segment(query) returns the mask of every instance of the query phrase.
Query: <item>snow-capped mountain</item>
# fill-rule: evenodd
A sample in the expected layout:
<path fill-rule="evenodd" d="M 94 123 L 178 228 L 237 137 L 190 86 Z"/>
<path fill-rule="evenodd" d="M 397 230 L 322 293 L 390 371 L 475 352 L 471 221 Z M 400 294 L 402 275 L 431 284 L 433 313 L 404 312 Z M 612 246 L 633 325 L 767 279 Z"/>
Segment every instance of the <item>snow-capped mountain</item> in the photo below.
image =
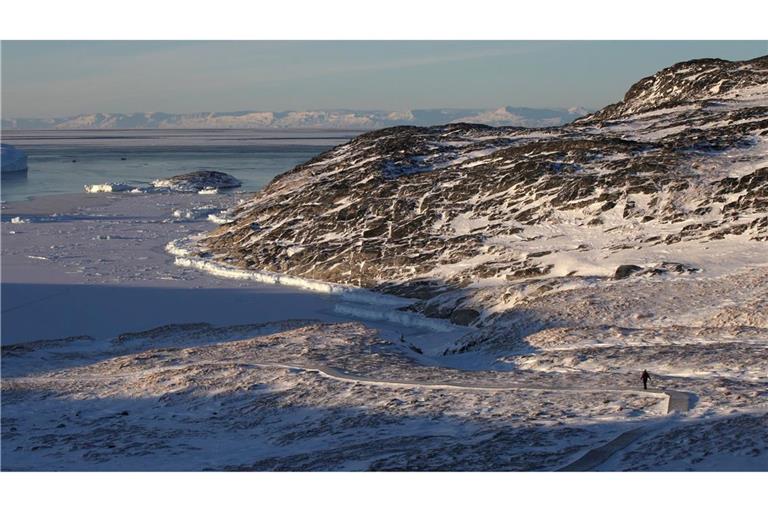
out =
<path fill-rule="evenodd" d="M 419 299 L 409 309 L 481 328 L 503 327 L 507 335 L 526 310 L 546 325 L 592 322 L 626 325 L 639 322 L 625 316 L 642 313 L 626 306 L 629 300 L 674 315 L 676 301 L 658 290 L 674 282 L 691 283 L 690 293 L 704 293 L 699 280 L 727 279 L 768 261 L 768 56 L 740 63 L 709 59 L 680 63 L 636 83 L 626 95 L 625 100 L 563 127 L 544 129 L 502 128 L 465 124 L 430 127 L 395 127 L 365 134 L 283 174 L 234 211 L 234 221 L 213 232 L 203 243 L 221 262 L 339 283 L 357 285 Z M 598 287 L 605 299 L 618 279 L 638 296 L 616 298 L 623 306 L 595 301 L 550 308 L 536 306 L 556 296 L 563 297 L 575 289 Z M 757 294 L 753 302 L 741 300 L 743 311 L 754 309 L 753 322 L 768 303 Z M 765 278 L 750 289 L 764 290 Z M 705 316 L 705 299 L 696 314 Z"/>
<path fill-rule="evenodd" d="M 587 113 L 586 109 L 579 107 L 568 109 L 546 109 L 504 107 L 494 110 L 470 109 L 418 109 L 406 111 L 321 110 L 310 111 L 257 112 L 251 111 L 229 112 L 208 112 L 185 114 L 172 114 L 159 112 L 127 114 L 100 113 L 58 118 L 38 119 L 2 119 L 2 129 L 212 129 L 217 128 L 306 129 L 352 129 L 369 130 L 405 124 L 423 126 L 456 122 L 475 122 L 493 125 L 512 125 L 526 127 L 554 126 L 569 122 Z"/>
<path fill-rule="evenodd" d="M 545 127 L 563 125 L 589 113 L 585 108 L 577 107 L 565 110 L 561 109 L 537 109 L 513 107 L 508 106 L 456 119 L 450 122 L 483 124 L 493 126 Z"/>

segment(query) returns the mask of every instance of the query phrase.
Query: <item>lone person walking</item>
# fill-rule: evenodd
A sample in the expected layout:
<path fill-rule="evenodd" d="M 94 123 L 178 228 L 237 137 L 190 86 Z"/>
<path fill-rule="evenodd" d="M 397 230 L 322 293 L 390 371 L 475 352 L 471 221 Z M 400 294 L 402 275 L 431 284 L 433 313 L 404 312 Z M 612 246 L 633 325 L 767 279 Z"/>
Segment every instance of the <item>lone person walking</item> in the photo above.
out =
<path fill-rule="evenodd" d="M 644 389 L 647 390 L 647 383 L 650 379 L 650 376 L 647 370 L 643 370 L 643 372 L 641 376 L 641 381 L 642 379 Z"/>

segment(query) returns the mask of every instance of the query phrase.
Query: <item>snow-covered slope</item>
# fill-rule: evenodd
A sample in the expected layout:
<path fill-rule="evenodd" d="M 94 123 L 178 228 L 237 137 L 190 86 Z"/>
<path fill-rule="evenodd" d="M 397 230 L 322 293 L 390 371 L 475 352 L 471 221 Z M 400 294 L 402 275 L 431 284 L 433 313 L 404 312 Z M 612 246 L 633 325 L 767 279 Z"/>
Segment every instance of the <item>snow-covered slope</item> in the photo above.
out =
<path fill-rule="evenodd" d="M 588 112 L 580 106 L 568 109 L 546 109 L 503 107 L 495 110 L 471 109 L 417 109 L 405 111 L 353 110 L 328 110 L 267 112 L 253 111 L 227 112 L 206 112 L 186 114 L 172 114 L 159 112 L 127 114 L 106 113 L 88 114 L 60 118 L 26 119 L 2 119 L 2 129 L 172 129 L 254 128 L 271 129 L 353 129 L 368 130 L 405 124 L 423 126 L 461 121 L 478 122 L 494 125 L 511 125 L 529 127 L 553 126 L 569 122 Z"/>
<path fill-rule="evenodd" d="M 468 372 L 422 364 L 401 342 L 384 340 L 379 332 L 356 323 L 324 323 L 298 320 L 217 328 L 205 323 L 168 325 L 146 331 L 125 333 L 108 340 L 76 337 L 3 347 L 2 360 L 2 470 L 199 470 L 306 471 L 314 470 L 551 471 L 561 469 L 627 431 L 643 430 L 643 435 L 602 469 L 627 470 L 765 470 L 768 462 L 767 396 L 760 384 L 718 378 L 654 377 L 654 385 L 672 388 L 683 386 L 700 396 L 691 415 L 665 415 L 663 393 L 640 390 L 632 378 L 606 371 L 582 369 L 572 373 L 523 369 L 513 372 L 480 371 Z M 694 360 L 707 362 L 713 353 L 749 356 L 758 369 L 765 370 L 764 347 L 729 343 L 727 348 L 713 347 Z M 655 348 L 665 359 L 669 347 Z M 606 450 L 608 456 L 622 450 L 615 447 Z M 557 359 L 562 351 L 548 354 Z"/>
<path fill-rule="evenodd" d="M 590 117 L 560 128 L 520 129 L 457 124 L 429 128 L 398 127 L 365 134 L 284 174 L 233 212 L 235 220 L 211 234 L 204 244 L 229 264 L 372 288 L 421 300 L 412 309 L 476 326 L 490 326 L 547 295 L 575 288 L 615 288 L 619 278 L 657 282 L 724 278 L 768 262 L 768 57 L 740 63 L 711 60 L 678 64 L 632 86 L 626 104 L 613 105 Z M 658 91 L 671 91 L 669 102 Z"/>

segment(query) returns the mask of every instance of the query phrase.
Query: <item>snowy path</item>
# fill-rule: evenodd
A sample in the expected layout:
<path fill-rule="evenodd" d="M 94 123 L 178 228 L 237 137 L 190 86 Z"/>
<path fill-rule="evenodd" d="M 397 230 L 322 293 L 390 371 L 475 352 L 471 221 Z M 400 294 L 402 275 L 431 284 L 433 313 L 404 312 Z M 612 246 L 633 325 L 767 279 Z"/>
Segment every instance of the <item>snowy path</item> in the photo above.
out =
<path fill-rule="evenodd" d="M 612 456 L 619 451 L 627 447 L 649 431 L 648 427 L 638 427 L 621 434 L 607 443 L 591 450 L 575 461 L 560 469 L 559 471 L 588 471 L 596 468 L 605 462 Z"/>
<path fill-rule="evenodd" d="M 628 393 L 652 396 L 665 396 L 668 400 L 664 407 L 667 414 L 674 412 L 688 412 L 689 394 L 676 391 L 654 390 L 641 390 L 629 388 L 582 388 L 576 387 L 568 388 L 552 386 L 511 386 L 495 383 L 470 384 L 466 385 L 440 382 L 429 382 L 407 379 L 403 380 L 375 378 L 350 373 L 334 367 L 306 362 L 297 363 L 289 362 L 262 361 L 241 363 L 244 367 L 275 368 L 316 373 L 326 378 L 342 381 L 377 386 L 415 387 L 427 389 L 453 389 L 465 391 L 546 391 L 564 393 Z M 190 364 L 159 367 L 153 370 L 128 373 L 122 376 L 136 375 L 169 370 L 180 370 L 194 366 L 232 365 L 229 361 L 200 360 Z M 113 376 L 108 377 L 78 378 L 19 377 L 12 379 L 19 382 L 36 382 L 73 380 L 114 380 Z"/>
<path fill-rule="evenodd" d="M 646 426 L 642 426 L 624 432 L 607 443 L 591 450 L 575 461 L 560 469 L 559 471 L 588 471 L 597 468 L 618 452 L 624 449 L 652 430 Z M 649 390 L 656 393 L 660 392 L 667 396 L 665 409 L 667 414 L 675 412 L 686 412 L 690 410 L 693 397 L 690 393 L 670 390 L 661 391 Z"/>
<path fill-rule="evenodd" d="M 667 390 L 663 392 L 668 396 L 667 409 L 667 414 L 675 412 L 686 412 L 690 410 L 693 398 L 693 395 L 684 392 Z"/>
<path fill-rule="evenodd" d="M 264 362 L 255 365 L 266 367 L 280 367 L 293 370 L 315 372 L 325 377 L 348 382 L 363 383 L 371 385 L 388 386 L 415 387 L 430 389 L 450 389 L 488 391 L 550 391 L 566 393 L 633 393 L 654 396 L 663 395 L 669 397 L 669 393 L 661 390 L 653 390 L 645 391 L 628 388 L 607 389 L 603 388 L 569 388 L 546 386 L 507 386 L 503 384 L 491 383 L 466 385 L 436 382 L 427 382 L 407 379 L 403 380 L 373 378 L 349 373 L 339 369 L 322 365 L 316 365 L 310 366 L 284 363 Z M 672 412 L 667 406 L 666 413 Z"/>
<path fill-rule="evenodd" d="M 441 383 L 428 383 L 411 380 L 401 380 L 375 379 L 363 376 L 351 374 L 335 368 L 320 365 L 312 366 L 265 362 L 256 365 L 267 367 L 280 367 L 294 370 L 316 372 L 328 378 L 349 382 L 362 383 L 370 385 L 416 387 L 435 389 L 450 389 L 492 391 L 545 391 L 567 393 L 599 393 L 603 392 L 618 393 L 639 393 L 656 396 L 661 395 L 666 396 L 665 410 L 667 414 L 689 411 L 693 396 L 689 393 L 671 390 L 651 390 L 643 391 L 627 388 L 612 389 L 594 388 L 569 388 L 538 386 L 505 386 L 501 384 L 490 383 L 481 385 L 464 385 Z M 591 450 L 569 465 L 561 469 L 561 471 L 585 471 L 593 469 L 604 463 L 613 455 L 629 446 L 642 436 L 650 431 L 650 427 L 642 426 L 625 432 L 600 447 Z"/>
<path fill-rule="evenodd" d="M 640 390 L 625 388 L 612 389 L 598 388 L 569 388 L 549 386 L 508 386 L 497 383 L 482 383 L 467 385 L 438 382 L 429 382 L 407 379 L 400 380 L 376 378 L 350 373 L 340 369 L 307 361 L 300 362 L 250 361 L 241 363 L 244 367 L 271 368 L 284 369 L 295 372 L 308 372 L 315 373 L 325 378 L 369 386 L 402 387 L 410 388 L 415 387 L 427 389 L 449 389 L 465 391 L 541 391 L 561 393 L 629 393 L 656 396 L 664 396 L 668 399 L 663 405 L 666 413 L 687 411 L 692 401 L 688 393 L 655 389 L 647 390 Z M 558 471 L 587 471 L 595 469 L 654 429 L 650 426 L 644 425 L 624 432 L 608 442 L 588 451 L 576 460 L 563 467 Z M 142 378 L 148 377 L 155 373 L 172 370 L 181 371 L 204 365 L 231 365 L 232 361 L 200 360 L 190 364 L 173 365 L 106 376 L 85 376 L 60 378 L 56 377 L 23 377 L 10 379 L 19 382 L 39 382 L 76 381 L 114 381 L 123 377 L 138 376 Z"/>

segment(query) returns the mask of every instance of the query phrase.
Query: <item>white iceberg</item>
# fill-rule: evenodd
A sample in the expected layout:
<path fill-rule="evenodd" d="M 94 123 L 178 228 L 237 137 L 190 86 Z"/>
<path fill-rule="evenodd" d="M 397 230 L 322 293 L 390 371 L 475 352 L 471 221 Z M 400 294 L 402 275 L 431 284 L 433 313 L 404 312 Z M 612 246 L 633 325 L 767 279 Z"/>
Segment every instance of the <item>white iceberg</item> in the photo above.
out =
<path fill-rule="evenodd" d="M 206 219 L 215 214 L 221 212 L 221 208 L 211 205 L 207 205 L 198 207 L 177 209 L 172 212 L 172 217 L 183 220 L 193 220 Z"/>

